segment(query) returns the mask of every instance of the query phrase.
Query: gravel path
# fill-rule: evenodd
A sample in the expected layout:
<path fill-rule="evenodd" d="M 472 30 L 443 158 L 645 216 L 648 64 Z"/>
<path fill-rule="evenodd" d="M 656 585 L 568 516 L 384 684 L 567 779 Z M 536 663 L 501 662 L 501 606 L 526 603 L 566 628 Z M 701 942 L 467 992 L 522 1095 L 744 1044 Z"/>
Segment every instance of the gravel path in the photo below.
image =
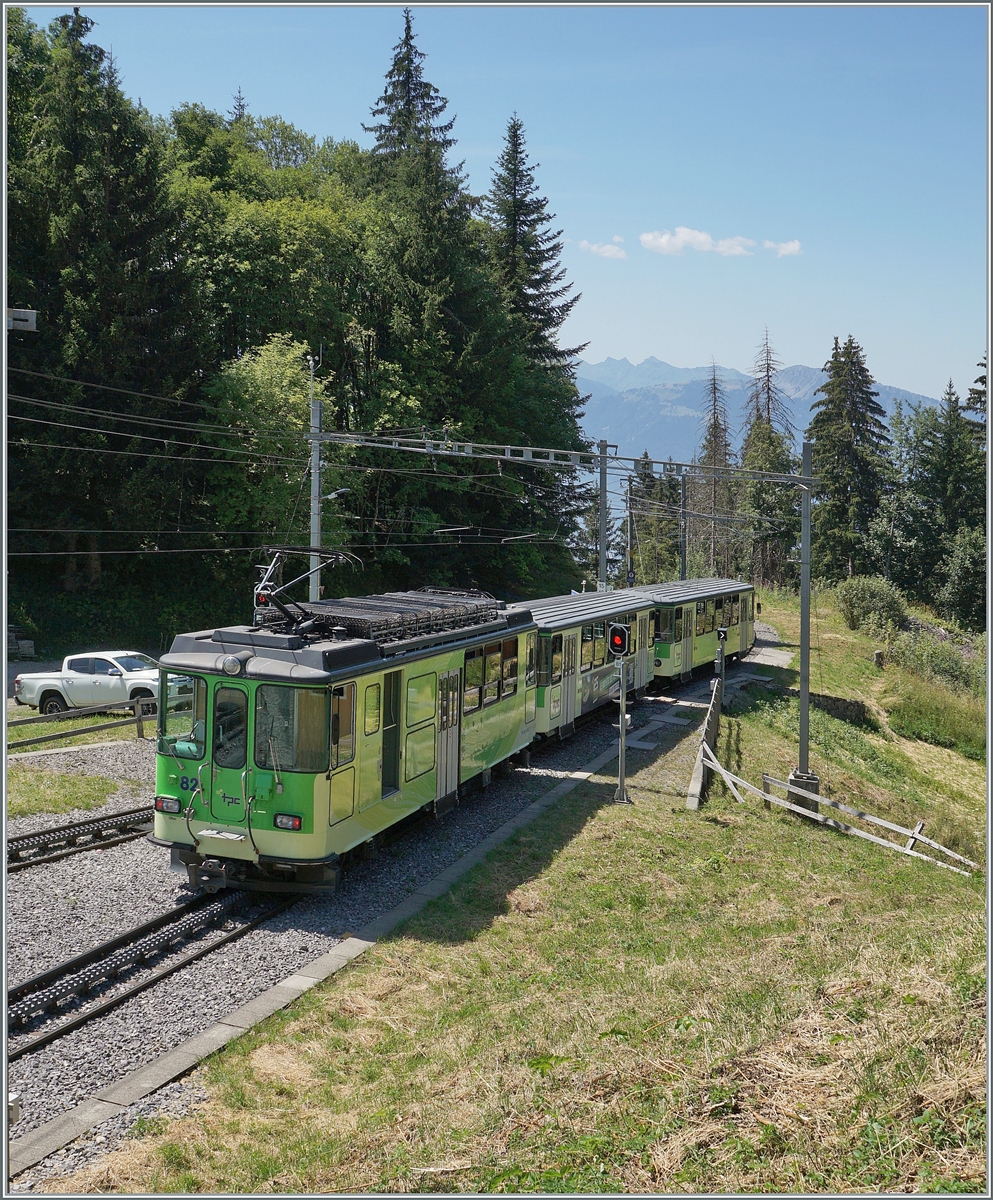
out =
<path fill-rule="evenodd" d="M 411 824 L 379 850 L 378 858 L 348 867 L 334 896 L 304 898 L 286 913 L 131 1000 L 93 1025 L 80 1029 L 9 1067 L 8 1088 L 21 1094 L 23 1117 L 14 1130 L 16 1139 L 68 1109 L 98 1088 L 114 1082 L 200 1031 L 338 943 L 342 937 L 397 905 L 413 890 L 445 869 L 564 776 L 607 748 L 617 738 L 607 717 L 591 721 L 566 742 L 549 742 L 532 754 L 533 771 L 515 770 L 483 791 L 476 791 L 440 821 L 424 820 Z M 191 896 L 184 877 L 169 871 L 167 853 L 142 840 L 19 873 L 7 880 L 8 977 L 11 984 L 138 923 Z M 119 747 L 81 748 L 67 766 L 128 779 L 137 777 L 135 750 L 146 755 L 143 777 L 148 778 L 155 755 L 133 742 Z M 21 1177 L 16 1190 L 29 1190 L 34 1182 L 77 1168 L 84 1160 L 111 1147 L 88 1135 Z M 137 1118 L 152 1113 L 160 1095 L 171 1103 L 193 1085 L 180 1081 L 106 1123 L 116 1140 Z M 632 729 L 644 724 L 660 706 L 649 699 L 632 707 Z"/>

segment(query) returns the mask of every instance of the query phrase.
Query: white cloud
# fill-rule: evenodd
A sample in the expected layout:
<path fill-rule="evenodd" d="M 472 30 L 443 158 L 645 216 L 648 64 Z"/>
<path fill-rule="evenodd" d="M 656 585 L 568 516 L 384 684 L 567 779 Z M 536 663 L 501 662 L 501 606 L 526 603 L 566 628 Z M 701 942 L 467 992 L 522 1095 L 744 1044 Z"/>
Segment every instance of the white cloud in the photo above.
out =
<path fill-rule="evenodd" d="M 584 239 L 578 243 L 581 250 L 606 258 L 615 259 L 626 259 L 626 252 L 617 245 L 609 243 L 604 244 L 596 243 L 591 243 Z"/>
<path fill-rule="evenodd" d="M 624 242 L 624 238 L 619 235 L 614 235 L 612 238 L 612 242 L 620 244 Z"/>
<path fill-rule="evenodd" d="M 661 254 L 681 254 L 686 247 L 703 252 L 715 252 L 724 256 L 739 256 L 752 254 L 748 248 L 756 244 L 753 240 L 740 236 L 724 238 L 716 241 L 709 233 L 678 225 L 674 233 L 654 231 L 640 234 L 639 239 L 643 247 Z"/>
<path fill-rule="evenodd" d="M 801 244 L 798 239 L 794 239 L 786 242 L 776 242 L 768 240 L 764 241 L 763 245 L 765 250 L 776 250 L 778 257 L 799 255 L 801 252 Z"/>

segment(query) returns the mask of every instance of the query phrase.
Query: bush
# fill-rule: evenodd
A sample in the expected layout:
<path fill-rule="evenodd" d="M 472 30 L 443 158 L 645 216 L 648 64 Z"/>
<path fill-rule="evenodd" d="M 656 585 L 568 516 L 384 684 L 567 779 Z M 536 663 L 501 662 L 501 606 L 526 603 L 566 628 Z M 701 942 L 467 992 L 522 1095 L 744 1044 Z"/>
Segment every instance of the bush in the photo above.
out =
<path fill-rule="evenodd" d="M 969 660 L 953 641 L 941 639 L 928 632 L 914 630 L 893 637 L 888 643 L 887 658 L 890 662 L 903 667 L 926 679 L 936 680 L 970 692 L 976 696 L 985 695 L 986 671 L 985 653 Z"/>
<path fill-rule="evenodd" d="M 856 630 L 871 619 L 875 625 L 900 627 L 906 622 L 907 612 L 902 593 L 889 581 L 877 576 L 855 576 L 841 582 L 836 589 L 841 614 L 848 628 Z"/>

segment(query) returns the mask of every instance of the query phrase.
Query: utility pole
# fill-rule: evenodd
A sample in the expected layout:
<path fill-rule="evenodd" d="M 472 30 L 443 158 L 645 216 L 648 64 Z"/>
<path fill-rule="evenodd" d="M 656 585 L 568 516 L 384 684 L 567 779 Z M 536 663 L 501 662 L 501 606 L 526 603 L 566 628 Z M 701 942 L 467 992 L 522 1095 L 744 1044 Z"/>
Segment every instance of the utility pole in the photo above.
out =
<path fill-rule="evenodd" d="M 633 563 L 633 485 L 632 477 L 629 476 L 627 486 L 626 556 L 627 561 L 626 572 L 627 587 L 633 587 L 635 580 L 635 575 Z"/>
<path fill-rule="evenodd" d="M 801 571 L 799 740 L 799 761 L 797 770 L 791 773 L 788 782 L 819 795 L 819 778 L 809 771 L 809 699 L 810 651 L 811 500 L 811 482 L 804 482 L 801 486 Z M 812 475 L 812 444 L 805 441 L 802 445 L 801 479 L 809 481 Z M 791 801 L 802 807 L 818 811 L 818 802 L 791 794 Z"/>
<path fill-rule="evenodd" d="M 310 545 L 312 549 L 320 549 L 322 536 L 321 525 L 321 461 L 322 403 L 319 397 L 315 398 L 314 378 L 315 362 L 312 355 L 308 355 L 307 360 L 310 370 L 310 386 L 311 480 Z M 321 560 L 317 553 L 310 555 L 309 601 L 314 602 L 320 600 L 320 570 Z"/>
<path fill-rule="evenodd" d="M 680 467 L 680 580 L 685 581 L 687 577 L 687 475 L 684 469 Z"/>
<path fill-rule="evenodd" d="M 607 449 L 608 444 L 606 440 L 599 440 L 599 569 L 597 590 L 602 592 L 607 590 Z"/>

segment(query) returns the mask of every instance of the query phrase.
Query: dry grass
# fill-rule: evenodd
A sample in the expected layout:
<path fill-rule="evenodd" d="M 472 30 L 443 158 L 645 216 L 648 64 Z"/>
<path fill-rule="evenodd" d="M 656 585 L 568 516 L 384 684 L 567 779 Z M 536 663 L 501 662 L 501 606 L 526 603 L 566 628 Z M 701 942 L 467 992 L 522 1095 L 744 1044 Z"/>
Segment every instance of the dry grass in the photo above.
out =
<path fill-rule="evenodd" d="M 613 781 L 600 777 L 582 785 L 388 941 L 221 1052 L 199 1072 L 212 1097 L 203 1109 L 46 1188 L 66 1192 L 842 1192 L 984 1190 L 985 970 L 983 886 L 750 804 L 742 809 L 718 789 L 703 814 L 682 807 L 696 738 L 666 730 L 660 753 L 632 752 L 634 808 L 610 805 Z M 815 765 L 832 791 L 851 788 L 909 819 L 919 801 L 928 765 L 880 736 L 852 737 L 836 723 L 823 725 Z M 747 774 L 788 770 L 793 747 L 758 704 L 725 723 L 720 752 Z M 935 821 L 946 802 L 976 826 L 984 798 L 965 774 L 953 788 L 937 781 L 928 793 Z"/>

